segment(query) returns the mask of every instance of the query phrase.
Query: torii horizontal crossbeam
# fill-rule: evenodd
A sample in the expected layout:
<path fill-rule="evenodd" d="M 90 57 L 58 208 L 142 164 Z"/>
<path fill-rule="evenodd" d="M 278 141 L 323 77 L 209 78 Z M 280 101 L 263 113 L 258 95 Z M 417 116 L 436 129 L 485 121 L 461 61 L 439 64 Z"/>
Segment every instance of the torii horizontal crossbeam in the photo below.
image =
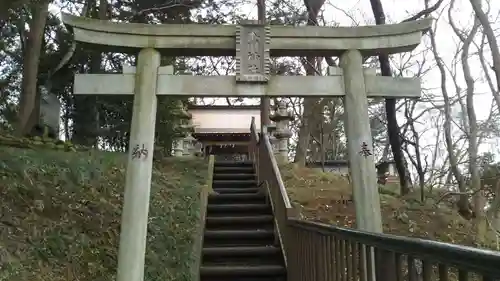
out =
<path fill-rule="evenodd" d="M 76 40 L 83 43 L 97 45 L 107 51 L 135 53 L 140 49 L 147 48 L 153 48 L 163 51 L 170 56 L 234 56 L 236 43 L 235 35 L 238 25 L 176 24 L 161 25 L 126 23 L 118 23 L 63 14 L 63 22 L 72 29 Z M 304 56 L 308 55 L 323 56 L 337 56 L 349 49 L 356 49 L 365 55 L 388 54 L 411 51 L 420 43 L 422 33 L 431 27 L 431 18 L 406 23 L 375 26 L 349 27 L 288 26 L 270 26 L 270 55 L 275 57 L 286 56 Z"/>
<path fill-rule="evenodd" d="M 272 76 L 267 84 L 237 84 L 234 76 L 202 76 L 172 75 L 166 74 L 165 67 L 161 67 L 158 76 L 156 94 L 161 95 L 211 97 L 259 97 L 263 96 L 282 97 L 322 97 L 345 96 L 343 77 L 337 68 L 337 74 L 330 76 Z M 126 73 L 124 74 L 75 74 L 74 94 L 87 95 L 134 95 L 135 73 Z M 377 76 L 365 73 L 365 81 L 368 97 L 419 98 L 421 90 L 420 80 L 416 78 L 400 78 Z"/>

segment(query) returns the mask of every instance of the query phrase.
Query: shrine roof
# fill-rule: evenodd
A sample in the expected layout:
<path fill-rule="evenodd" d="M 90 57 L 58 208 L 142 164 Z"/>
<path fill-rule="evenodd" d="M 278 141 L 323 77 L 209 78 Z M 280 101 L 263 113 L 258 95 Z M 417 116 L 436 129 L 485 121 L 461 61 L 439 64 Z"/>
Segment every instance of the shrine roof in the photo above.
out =
<path fill-rule="evenodd" d="M 195 132 L 191 135 L 199 141 L 220 141 L 229 142 L 233 141 L 238 142 L 245 141 L 249 141 L 251 136 L 249 128 L 246 132 L 242 130 L 238 131 L 233 129 L 230 129 L 234 131 L 229 131 L 229 129 L 206 129 L 196 130 L 195 128 Z"/>

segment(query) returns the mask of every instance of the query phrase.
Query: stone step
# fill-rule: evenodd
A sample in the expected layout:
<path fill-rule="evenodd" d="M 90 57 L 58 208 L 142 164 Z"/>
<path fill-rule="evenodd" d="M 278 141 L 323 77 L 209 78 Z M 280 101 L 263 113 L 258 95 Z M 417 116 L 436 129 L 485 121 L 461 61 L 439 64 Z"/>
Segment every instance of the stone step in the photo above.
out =
<path fill-rule="evenodd" d="M 271 219 L 247 220 L 242 219 L 238 220 L 238 214 L 232 214 L 229 218 L 224 215 L 211 214 L 211 216 L 206 219 L 205 229 L 208 230 L 268 230 L 273 231 L 275 226 L 271 215 Z M 242 213 L 240 217 L 244 218 L 248 218 L 248 213 Z"/>
<path fill-rule="evenodd" d="M 281 275 L 286 274 L 286 270 L 284 266 L 278 265 L 259 265 L 253 266 L 249 265 L 247 266 L 202 266 L 200 269 L 200 273 L 201 277 L 208 276 L 235 276 L 235 277 L 248 275 L 257 277 L 260 276 L 277 276 Z"/>
<path fill-rule="evenodd" d="M 254 180 L 213 180 L 212 187 L 215 188 L 251 188 L 259 186 L 257 180 L 253 179 Z"/>
<path fill-rule="evenodd" d="M 241 203 L 266 203 L 266 196 L 262 193 L 222 193 L 220 194 L 210 194 L 208 197 L 208 204 L 212 204 Z"/>
<path fill-rule="evenodd" d="M 203 239 L 202 265 L 200 269 L 200 281 L 286 281 L 286 270 L 279 242 L 275 239 L 274 222 L 271 205 L 267 201 L 266 196 L 259 187 L 253 167 L 252 162 L 217 162 L 214 169 L 213 186 L 214 194 L 209 194 L 206 216 L 205 231 Z"/>
<path fill-rule="evenodd" d="M 222 225 L 224 224 L 233 225 L 237 228 L 239 224 L 266 224 L 273 223 L 273 215 L 256 215 L 250 216 L 252 215 L 242 216 L 236 216 L 230 215 L 232 216 L 207 216 L 206 221 L 206 226 L 208 227 L 214 225 Z"/>
<path fill-rule="evenodd" d="M 243 239 L 248 238 L 274 238 L 274 232 L 270 230 L 206 230 L 204 234 L 206 238 L 239 238 Z"/>
<path fill-rule="evenodd" d="M 272 246 L 235 246 L 231 247 L 209 247 L 203 248 L 203 255 L 210 256 L 227 256 L 231 257 L 242 256 L 250 256 L 267 255 L 280 254 L 281 252 L 280 248 Z"/>
<path fill-rule="evenodd" d="M 214 173 L 213 175 L 213 179 L 214 181 L 223 180 L 256 180 L 256 175 L 253 173 Z"/>
<path fill-rule="evenodd" d="M 271 246 L 236 246 L 222 247 L 215 246 L 203 249 L 203 265 L 229 265 L 233 266 L 238 265 L 283 265 L 284 261 L 279 247 Z"/>
<path fill-rule="evenodd" d="M 270 204 L 209 204 L 207 207 L 207 215 L 218 213 L 230 214 L 237 213 L 242 213 L 255 215 L 262 214 L 272 214 L 272 208 Z"/>
<path fill-rule="evenodd" d="M 287 281 L 286 276 L 287 275 L 282 275 L 284 276 L 259 276 L 255 277 L 249 276 L 241 276 L 237 277 L 233 276 L 205 276 L 200 279 L 200 281 Z"/>
<path fill-rule="evenodd" d="M 213 188 L 214 191 L 218 194 L 229 194 L 244 193 L 248 194 L 249 193 L 257 193 L 259 190 L 259 188 L 255 187 L 247 187 L 243 188 L 239 187 L 233 187 L 227 188 L 229 187 L 225 187 L 221 188 Z"/>
<path fill-rule="evenodd" d="M 253 162 L 251 161 L 215 161 L 214 166 L 215 167 L 253 167 Z"/>
<path fill-rule="evenodd" d="M 256 175 L 256 171 L 252 164 L 247 166 L 214 166 L 214 174 L 234 174 L 249 175 L 251 174 Z"/>
<path fill-rule="evenodd" d="M 257 230 L 205 230 L 204 237 L 204 247 L 211 247 L 234 246 L 266 246 L 275 244 L 274 231 L 270 230 L 261 229 Z"/>
<path fill-rule="evenodd" d="M 235 166 L 222 166 L 218 167 L 214 166 L 214 174 L 225 174 L 229 173 L 242 174 L 255 174 L 254 168 L 251 166 L 245 166 L 241 167 Z"/>

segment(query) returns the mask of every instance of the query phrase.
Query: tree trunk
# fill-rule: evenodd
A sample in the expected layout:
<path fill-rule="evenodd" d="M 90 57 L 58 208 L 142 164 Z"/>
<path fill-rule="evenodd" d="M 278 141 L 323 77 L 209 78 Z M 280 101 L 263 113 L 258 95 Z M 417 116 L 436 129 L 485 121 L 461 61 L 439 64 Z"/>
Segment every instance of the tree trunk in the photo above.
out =
<path fill-rule="evenodd" d="M 448 93 L 446 87 L 446 71 L 442 61 L 437 52 L 435 36 L 433 30 L 431 30 L 430 35 L 432 48 L 441 77 L 441 87 L 444 104 L 444 114 L 445 118 L 444 123 L 444 134 L 447 152 L 450 165 L 450 172 L 447 177 L 446 184 L 451 184 L 452 176 L 456 179 L 459 192 L 465 192 L 466 190 L 465 183 L 460 170 L 459 171 L 457 156 L 454 150 L 454 146 L 451 134 L 451 125 L 452 121 L 451 110 L 451 105 Z M 461 196 L 457 204 L 460 213 L 465 213 L 469 212 L 469 205 L 467 199 L 467 197 Z"/>
<path fill-rule="evenodd" d="M 458 161 L 454 149 L 455 145 L 453 143 L 451 135 L 451 125 L 452 121 L 451 112 L 451 105 L 446 86 L 446 73 L 441 59 L 438 55 L 434 31 L 431 30 L 431 43 L 434 55 L 436 59 L 438 67 L 440 70 L 442 78 L 441 85 L 443 95 L 445 115 L 444 132 L 446 145 L 450 162 L 450 168 L 458 184 L 458 188 L 461 194 L 457 203 L 457 207 L 460 214 L 466 218 L 470 219 L 473 210 L 471 210 L 467 193 L 467 187 L 465 181 L 458 168 Z M 450 18 L 450 24 L 455 33 L 460 38 L 463 43 L 467 40 L 461 35 L 461 31 L 457 30 Z M 455 1 L 452 1 L 448 10 L 448 15 L 450 15 Z M 467 88 L 471 88 L 469 84 Z"/>
<path fill-rule="evenodd" d="M 399 126 L 396 117 L 396 99 L 386 99 L 385 101 L 388 135 L 390 144 L 400 181 L 401 195 L 409 193 L 409 184 L 408 177 L 409 173 L 406 167 L 401 145 L 401 140 L 399 136 Z M 371 5 L 377 26 L 385 24 L 385 14 L 380 0 L 370 0 Z M 380 55 L 379 58 L 381 69 L 381 74 L 384 76 L 392 76 L 392 72 L 390 67 L 389 58 L 387 55 Z"/>
<path fill-rule="evenodd" d="M 467 112 L 469 127 L 469 170 L 471 178 L 471 182 L 470 189 L 474 191 L 481 189 L 480 182 L 480 175 L 477 161 L 478 159 L 478 130 L 477 119 L 474 107 L 474 80 L 472 77 L 468 63 L 469 53 L 469 48 L 479 25 L 475 25 L 466 43 L 464 43 L 464 48 L 462 52 L 462 66 L 467 87 L 467 95 L 466 100 Z M 482 208 L 484 208 L 484 200 L 481 192 L 479 192 L 475 195 L 474 202 L 474 207 L 476 217 L 477 239 L 480 243 L 484 242 L 486 233 L 486 222 Z"/>
<path fill-rule="evenodd" d="M 311 98 L 304 98 L 304 102 L 303 107 L 304 107 L 302 119 L 298 134 L 298 141 L 294 161 L 297 165 L 301 166 L 305 166 L 306 159 L 309 146 L 310 135 L 311 117 L 311 112 L 313 111 L 314 103 L 315 99 Z"/>
<path fill-rule="evenodd" d="M 30 29 L 27 33 L 26 43 L 24 55 L 23 66 L 22 91 L 20 97 L 18 118 L 18 122 L 16 130 L 16 135 L 20 137 L 30 133 L 39 120 L 39 101 L 40 97 L 38 93 L 37 85 L 38 79 L 38 71 L 44 32 L 48 14 L 49 1 L 42 1 L 33 5 L 32 11 L 32 19 L 30 23 Z"/>
<path fill-rule="evenodd" d="M 300 166 L 304 166 L 305 164 L 310 141 L 310 129 L 312 124 L 313 110 L 316 104 L 318 99 L 314 98 L 304 98 L 304 107 L 301 125 L 299 131 L 298 138 L 298 142 L 294 162 Z M 312 6 L 310 0 L 304 0 L 305 6 L 308 12 L 308 20 L 307 24 L 312 26 L 317 25 L 317 14 L 324 2 L 325 1 L 315 1 Z M 302 62 L 306 72 L 306 75 L 310 76 L 318 74 L 315 67 L 317 61 L 315 57 L 306 57 Z"/>

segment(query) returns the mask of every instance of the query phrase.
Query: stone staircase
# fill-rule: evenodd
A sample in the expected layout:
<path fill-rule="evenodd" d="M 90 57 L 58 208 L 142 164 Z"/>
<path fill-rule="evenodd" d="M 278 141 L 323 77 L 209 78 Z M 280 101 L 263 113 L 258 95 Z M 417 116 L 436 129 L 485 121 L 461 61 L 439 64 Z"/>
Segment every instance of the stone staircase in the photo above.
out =
<path fill-rule="evenodd" d="M 252 162 L 216 162 L 214 167 L 213 188 L 216 194 L 211 194 L 208 199 L 200 276 L 200 281 L 286 281 L 286 270 L 282 253 L 274 233 L 273 216 L 271 205 L 266 202 L 266 197 L 258 192 L 258 185 Z"/>

